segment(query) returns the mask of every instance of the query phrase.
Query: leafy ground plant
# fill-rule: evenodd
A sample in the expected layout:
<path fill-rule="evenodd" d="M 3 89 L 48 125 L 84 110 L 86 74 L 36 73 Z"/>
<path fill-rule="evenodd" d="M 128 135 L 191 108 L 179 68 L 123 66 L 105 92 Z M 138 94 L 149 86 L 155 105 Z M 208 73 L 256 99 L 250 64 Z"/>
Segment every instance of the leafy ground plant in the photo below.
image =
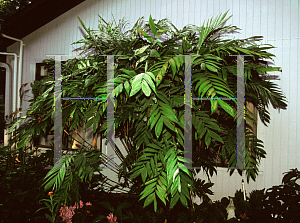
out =
<path fill-rule="evenodd" d="M 39 200 L 47 197 L 40 186 L 47 172 L 44 167 L 53 163 L 53 155 L 46 153 L 35 156 L 33 152 L 20 155 L 18 151 L 10 150 L 6 147 L 0 147 L 0 195 L 1 199 L 0 218 L 0 222 L 10 223 L 11 222 L 32 222 L 34 218 L 38 216 L 34 213 L 42 206 L 39 202 Z M 41 216 L 43 216 L 44 212 L 41 212 Z"/>
<path fill-rule="evenodd" d="M 56 218 L 57 212 L 58 212 L 59 202 L 55 201 L 53 197 L 53 192 L 49 192 L 48 194 L 50 197 L 50 199 L 44 199 L 40 200 L 43 201 L 46 207 L 40 208 L 37 212 L 43 209 L 48 209 L 50 211 L 51 215 L 50 216 L 47 212 L 45 215 L 47 220 L 48 219 L 51 223 L 54 223 Z"/>
<path fill-rule="evenodd" d="M 236 191 L 234 198 L 234 204 L 236 208 L 235 212 L 237 217 L 242 221 L 260 223 L 266 222 L 268 223 L 281 222 L 279 223 L 292 222 L 298 222 L 299 213 L 300 209 L 300 202 L 299 195 L 300 191 L 299 184 L 295 181 L 299 179 L 300 173 L 297 169 L 291 169 L 290 171 L 285 173 L 281 185 L 274 186 L 268 189 L 256 190 L 252 191 L 247 198 L 245 202 L 244 200 L 242 190 Z M 227 199 L 227 202 L 223 203 L 228 206 L 228 201 L 227 197 L 223 199 Z"/>

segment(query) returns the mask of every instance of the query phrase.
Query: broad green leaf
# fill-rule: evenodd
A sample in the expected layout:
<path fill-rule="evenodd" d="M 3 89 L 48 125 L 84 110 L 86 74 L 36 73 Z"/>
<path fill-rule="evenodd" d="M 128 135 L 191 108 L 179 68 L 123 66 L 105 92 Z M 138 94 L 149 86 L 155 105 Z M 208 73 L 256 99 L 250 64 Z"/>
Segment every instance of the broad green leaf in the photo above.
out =
<path fill-rule="evenodd" d="M 130 92 L 130 85 L 128 81 L 127 80 L 124 84 L 124 87 L 127 93 L 129 94 Z"/>
<path fill-rule="evenodd" d="M 149 195 L 146 199 L 144 203 L 144 207 L 148 206 L 149 204 L 153 202 L 155 197 L 155 193 L 153 193 Z"/>
<path fill-rule="evenodd" d="M 173 176 L 177 169 L 177 160 L 175 159 L 167 163 L 167 169 L 168 167 L 167 176 L 167 180 L 169 185 L 171 185 L 173 181 L 172 178 L 173 180 Z"/>
<path fill-rule="evenodd" d="M 144 74 L 146 74 L 144 78 L 147 76 L 147 75 L 151 77 L 154 82 L 155 80 L 155 75 L 151 72 L 147 72 Z"/>
<path fill-rule="evenodd" d="M 130 76 L 134 76 L 137 75 L 135 71 L 133 70 L 128 70 L 123 68 L 119 69 Z"/>
<path fill-rule="evenodd" d="M 174 60 L 177 67 L 178 70 L 181 66 L 181 63 L 178 57 L 173 57 L 173 61 Z"/>
<path fill-rule="evenodd" d="M 186 197 L 182 194 L 180 196 L 180 200 L 182 204 L 186 207 L 188 207 L 188 205 Z"/>
<path fill-rule="evenodd" d="M 202 98 L 209 89 L 212 88 L 212 84 L 210 83 L 206 85 L 202 91 L 201 98 Z M 200 88 L 199 87 L 199 89 L 200 89 Z"/>
<path fill-rule="evenodd" d="M 136 94 L 142 87 L 141 82 L 144 74 L 142 74 L 144 73 L 137 75 L 132 82 L 132 88 L 130 93 L 130 97 Z"/>
<path fill-rule="evenodd" d="M 220 95 L 225 97 L 232 98 L 232 95 L 227 93 L 223 91 L 216 90 L 215 92 Z M 219 88 L 215 86 L 215 89 L 221 89 Z"/>
<path fill-rule="evenodd" d="M 169 104 L 169 102 L 166 95 L 161 91 L 158 91 L 157 94 L 158 99 L 161 99 L 159 100 L 158 100 L 158 104 L 162 107 L 168 106 Z"/>
<path fill-rule="evenodd" d="M 167 70 L 169 66 L 168 67 L 168 63 L 164 63 L 166 64 L 163 64 L 162 68 L 160 69 L 158 74 L 157 74 L 156 79 L 157 87 L 161 82 L 163 77 L 164 77 Z"/>
<path fill-rule="evenodd" d="M 162 107 L 161 106 L 162 112 L 162 113 L 165 117 L 169 117 L 167 118 L 174 122 L 179 124 L 179 122 L 176 117 L 174 113 L 167 112 L 167 109 Z"/>
<path fill-rule="evenodd" d="M 133 80 L 132 82 L 133 88 L 134 86 L 135 85 L 141 84 L 140 83 L 142 80 L 145 74 L 146 73 L 141 73 L 137 75 L 136 75 Z"/>
<path fill-rule="evenodd" d="M 156 185 L 157 178 L 154 178 L 150 180 L 145 183 L 145 185 L 152 184 L 153 186 Z M 152 187 L 151 186 L 151 188 L 152 188 Z"/>
<path fill-rule="evenodd" d="M 123 89 L 123 85 L 121 84 L 120 84 L 114 89 L 115 97 L 116 97 L 121 93 Z"/>
<path fill-rule="evenodd" d="M 150 163 L 152 171 L 155 172 L 156 168 L 156 166 L 154 162 L 154 160 L 155 159 L 151 158 Z M 149 174 L 149 171 L 148 172 Z"/>
<path fill-rule="evenodd" d="M 180 183 L 181 185 L 180 179 L 180 175 L 176 175 L 178 176 L 176 177 L 174 182 L 171 187 L 171 195 L 175 196 L 174 195 L 178 190 L 179 194 L 181 191 L 181 187 Z"/>
<path fill-rule="evenodd" d="M 209 97 L 213 98 L 216 94 L 214 88 L 213 87 L 211 88 L 207 91 L 207 97 Z"/>
<path fill-rule="evenodd" d="M 228 104 L 224 101 L 222 100 L 217 100 L 219 105 L 230 115 L 234 118 L 235 118 L 235 114 L 233 108 Z"/>
<path fill-rule="evenodd" d="M 174 59 L 170 59 L 169 62 L 170 63 L 173 74 L 174 77 L 177 71 L 176 67 L 176 63 L 175 63 Z"/>
<path fill-rule="evenodd" d="M 142 90 L 144 94 L 148 97 L 150 96 L 151 92 L 151 90 L 146 81 L 143 81 L 142 84 Z"/>
<path fill-rule="evenodd" d="M 230 161 L 229 159 L 229 164 L 232 168 L 233 167 L 236 165 L 236 153 L 233 153 L 231 156 Z"/>
<path fill-rule="evenodd" d="M 154 197 L 154 201 L 153 199 L 154 203 L 154 210 L 156 213 L 157 209 L 157 203 L 155 195 Z"/>
<path fill-rule="evenodd" d="M 171 124 L 167 118 L 164 118 L 164 124 L 170 129 L 175 132 L 175 127 Z"/>
<path fill-rule="evenodd" d="M 136 62 L 136 66 L 137 68 L 138 64 L 143 62 L 144 61 L 148 58 L 148 55 L 142 57 Z"/>
<path fill-rule="evenodd" d="M 166 205 L 166 201 L 164 197 L 165 197 L 165 192 L 157 183 L 157 188 L 156 193 L 157 195 L 164 204 Z"/>
<path fill-rule="evenodd" d="M 210 100 L 211 102 L 211 114 L 213 114 L 217 111 L 218 105 L 218 104 L 217 100 Z"/>
<path fill-rule="evenodd" d="M 156 49 L 152 49 L 150 52 L 150 57 L 160 58 L 160 55 Z"/>
<path fill-rule="evenodd" d="M 179 173 L 179 168 L 177 168 L 173 175 L 173 181 L 174 183 L 175 179 Z"/>
<path fill-rule="evenodd" d="M 280 71 L 281 67 L 262 67 L 256 70 L 261 74 L 264 74 L 264 72 L 279 71 Z"/>
<path fill-rule="evenodd" d="M 153 116 L 157 114 L 159 110 L 158 108 L 157 110 L 158 104 L 153 104 L 155 105 L 151 105 L 150 114 L 149 115 Z"/>
<path fill-rule="evenodd" d="M 173 149 L 169 149 L 165 156 L 164 161 L 166 162 L 170 157 L 173 152 Z"/>
<path fill-rule="evenodd" d="M 153 20 L 152 19 L 151 15 L 150 14 L 149 20 L 149 24 L 152 31 L 154 35 L 155 36 L 157 32 L 157 30 Z"/>
<path fill-rule="evenodd" d="M 178 165 L 181 171 L 185 172 L 187 175 L 190 175 L 189 171 L 185 165 L 180 163 Z"/>
<path fill-rule="evenodd" d="M 219 135 L 214 132 L 210 130 L 207 130 L 208 133 L 213 139 L 222 143 L 224 143 L 222 139 Z"/>
<path fill-rule="evenodd" d="M 142 168 L 141 173 L 143 183 L 145 183 L 145 181 L 147 177 L 147 169 L 146 168 Z"/>
<path fill-rule="evenodd" d="M 148 153 L 155 153 L 159 152 L 155 149 L 149 147 L 149 145 L 147 145 L 148 147 L 143 150 L 143 153 L 146 153 L 144 155 L 148 154 L 149 155 Z"/>
<path fill-rule="evenodd" d="M 153 168 L 152 170 L 149 163 L 149 160 L 146 164 L 146 168 L 148 177 L 151 177 L 151 173 L 152 175 L 155 170 L 153 172 Z"/>
<path fill-rule="evenodd" d="M 146 50 L 147 50 L 147 47 L 148 49 L 150 45 L 145 45 L 147 46 L 144 46 L 140 48 L 135 51 L 134 55 L 138 55 L 142 53 Z"/>
<path fill-rule="evenodd" d="M 155 151 L 160 151 L 161 150 L 161 146 L 160 148 L 159 144 L 157 145 L 153 143 L 149 144 L 148 146 L 153 148 L 157 150 Z"/>
<path fill-rule="evenodd" d="M 210 80 L 205 80 L 207 81 L 204 81 L 201 85 L 198 90 L 198 94 L 200 97 L 201 93 L 203 93 L 203 89 L 208 85 L 210 85 L 211 87 Z"/>
<path fill-rule="evenodd" d="M 155 129 L 155 133 L 157 138 L 159 138 L 159 137 L 161 134 L 163 126 L 163 119 L 161 116 L 160 118 L 156 124 Z"/>
<path fill-rule="evenodd" d="M 155 85 L 153 81 L 150 77 L 152 76 L 148 73 L 151 73 L 149 72 L 148 71 L 144 77 L 144 81 L 148 81 L 147 82 L 154 92 L 156 93 L 156 89 Z M 151 74 L 153 75 L 152 72 Z"/>
<path fill-rule="evenodd" d="M 161 114 L 160 113 L 155 116 L 150 117 L 152 118 L 150 124 L 150 130 L 152 130 L 152 129 L 156 123 L 159 118 L 160 118 Z"/>
<path fill-rule="evenodd" d="M 218 71 L 215 67 L 210 65 L 207 63 L 206 62 L 206 66 L 210 71 L 214 72 L 218 72 Z"/>
<path fill-rule="evenodd" d="M 173 196 L 171 198 L 170 205 L 170 209 L 172 209 L 176 204 L 179 199 L 179 197 L 180 197 L 178 192 Z"/>
<path fill-rule="evenodd" d="M 162 187 L 164 187 L 161 185 L 167 186 L 167 182 L 166 178 L 161 175 L 159 177 L 158 184 L 159 182 Z"/>
<path fill-rule="evenodd" d="M 208 148 L 211 142 L 211 136 L 207 133 L 205 136 L 205 143 L 207 147 Z"/>
<path fill-rule="evenodd" d="M 206 132 L 207 128 L 205 126 L 203 129 L 202 127 L 199 135 L 199 139 L 203 139 L 202 138 Z M 203 126 L 204 126 L 204 125 L 203 124 Z"/>

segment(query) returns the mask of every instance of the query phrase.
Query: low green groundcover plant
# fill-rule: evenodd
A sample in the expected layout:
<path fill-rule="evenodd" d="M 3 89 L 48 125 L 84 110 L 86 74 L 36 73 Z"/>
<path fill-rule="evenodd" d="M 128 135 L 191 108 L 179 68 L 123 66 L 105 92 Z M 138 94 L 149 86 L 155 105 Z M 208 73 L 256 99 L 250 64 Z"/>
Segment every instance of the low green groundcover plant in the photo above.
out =
<path fill-rule="evenodd" d="M 53 154 L 49 152 L 38 156 L 31 156 L 33 153 L 22 153 L 23 157 L 15 151 L 10 151 L 0 145 L 0 222 L 2 223 L 25 222 L 32 221 L 36 210 L 41 207 L 38 202 L 40 199 L 45 198 L 43 188 L 40 187 L 46 174 L 44 167 L 53 163 Z"/>
<path fill-rule="evenodd" d="M 212 202 L 211 200 L 204 201 L 199 205 L 194 203 L 192 209 L 185 209 L 183 205 L 179 203 L 170 211 L 169 222 L 180 223 L 216 223 L 237 222 L 260 223 L 275 223 L 298 222 L 298 218 L 300 211 L 300 197 L 299 199 L 300 188 L 296 180 L 300 178 L 300 173 L 296 168 L 286 173 L 282 181 L 282 185 L 271 187 L 273 188 L 251 191 L 244 201 L 243 191 L 238 190 L 233 197 L 236 219 L 227 220 L 227 213 L 226 208 L 229 203 L 229 197 L 224 197 L 219 201 Z M 138 201 L 138 196 L 134 195 L 130 196 L 125 194 L 119 195 L 116 194 L 98 193 L 92 206 L 85 210 L 81 209 L 77 211 L 71 222 L 84 222 L 79 219 L 87 217 L 86 210 L 89 214 L 85 222 L 99 222 L 104 223 L 108 222 L 135 223 L 143 222 L 147 223 L 156 222 L 164 222 L 166 213 L 160 208 L 157 212 L 153 212 L 149 207 L 143 208 L 142 202 Z M 92 197 L 83 197 L 86 200 Z"/>
<path fill-rule="evenodd" d="M 270 121 L 268 107 L 270 103 L 276 108 L 287 108 L 286 99 L 278 86 L 269 80 L 268 71 L 279 71 L 280 67 L 271 67 L 267 61 L 275 56 L 268 52 L 273 46 L 256 44 L 263 37 L 257 36 L 244 39 L 225 39 L 223 34 L 239 30 L 236 26 L 225 26 L 229 18 L 226 12 L 209 21 L 202 26 L 188 25 L 179 31 L 167 18 L 157 21 L 150 16 L 148 21 L 143 26 L 143 18 L 139 19 L 132 29 L 125 31 L 126 24 L 123 20 L 116 26 L 112 23 L 107 23 L 100 17 L 99 30 L 95 31 L 88 29 L 81 20 L 84 38 L 74 43 L 82 45 L 77 49 L 81 55 L 62 64 L 62 97 L 81 97 L 108 98 L 105 100 L 86 101 L 78 100 L 62 100 L 63 148 L 67 153 L 55 165 L 52 170 L 44 170 L 46 163 L 37 165 L 27 156 L 28 152 L 34 149 L 32 145 L 35 138 L 49 134 L 54 128 L 54 107 L 53 98 L 55 81 L 52 76 L 31 84 L 34 97 L 26 114 L 10 125 L 8 133 L 14 134 L 7 147 L 2 148 L 9 160 L 11 155 L 18 157 L 24 169 L 29 167 L 41 173 L 40 178 L 36 179 L 36 190 L 45 191 L 35 202 L 48 208 L 36 212 L 37 217 L 44 217 L 53 222 L 59 218 L 58 210 L 62 207 L 72 207 L 81 201 L 93 203 L 90 210 L 73 210 L 75 220 L 79 215 L 87 219 L 97 217 L 99 213 L 94 212 L 92 216 L 83 216 L 86 211 L 91 211 L 99 204 L 89 197 L 82 199 L 90 191 L 95 191 L 96 185 L 99 193 L 130 188 L 129 194 L 137 197 L 145 212 L 132 213 L 131 223 L 141 214 L 141 219 L 149 218 L 148 222 L 175 222 L 176 210 L 196 211 L 191 196 L 196 194 L 205 200 L 198 213 L 199 217 L 194 221 L 203 222 L 206 217 L 204 208 L 218 210 L 215 205 L 210 206 L 208 196 L 212 184 L 195 178 L 197 171 L 186 169 L 184 163 L 188 163 L 201 168 L 209 177 L 216 173 L 215 160 L 219 159 L 230 167 L 236 167 L 236 138 L 237 100 L 192 100 L 192 159 L 185 159 L 184 154 L 184 127 L 185 101 L 184 72 L 187 61 L 182 55 L 191 55 L 192 79 L 192 96 L 219 99 L 223 97 L 232 98 L 236 97 L 237 85 L 237 57 L 232 55 L 252 55 L 246 57 L 244 62 L 245 74 L 245 148 L 245 170 L 239 169 L 239 173 L 246 171 L 248 181 L 256 177 L 260 160 L 265 157 L 266 153 L 263 148 L 263 142 L 256 137 L 253 128 L 257 120 L 255 114 L 247 107 L 250 103 L 257 109 L 260 119 L 266 126 Z M 115 136 L 121 140 L 126 152 L 125 154 L 115 145 L 115 152 L 122 163 L 111 168 L 118 174 L 119 181 L 116 186 L 111 185 L 112 180 L 104 177 L 99 166 L 107 158 L 94 143 L 96 137 L 105 138 L 107 133 L 107 100 L 115 101 Z M 94 139 L 91 145 L 84 140 L 78 143 L 79 150 L 70 151 L 75 139 L 72 135 L 78 127 L 93 128 Z M 117 55 L 114 67 L 114 95 L 107 94 L 107 56 Z M 12 176 L 5 176 L 9 164 L 5 163 L 1 177 L 6 191 L 11 192 Z M 14 194 L 25 198 L 19 202 L 20 207 L 27 196 L 33 198 L 27 187 Z M 2 211 L 9 214 L 13 208 L 12 201 L 5 201 Z M 115 216 L 103 212 L 102 220 L 115 221 Z M 49 71 L 53 70 L 54 60 L 48 59 Z M 113 206 L 118 210 L 126 211 L 127 207 Z M 9 150 L 16 142 L 17 146 L 13 153 Z M 119 214 L 118 218 L 125 223 L 126 219 Z M 20 176 L 24 177 L 30 173 L 20 172 Z M 16 168 L 11 174 L 16 174 L 20 170 Z M 207 211 L 213 220 L 213 211 Z M 25 162 L 31 162 L 26 168 Z M 68 169 L 59 167 L 73 167 Z M 53 146 L 50 151 L 54 153 Z M 24 212 L 28 211 L 27 205 Z"/>
<path fill-rule="evenodd" d="M 184 223 L 208 223 L 237 222 L 260 223 L 277 223 L 298 222 L 300 210 L 300 188 L 297 181 L 300 177 L 300 172 L 296 169 L 292 169 L 284 175 L 281 185 L 266 189 L 250 191 L 249 197 L 246 195 L 246 202 L 244 199 L 243 192 L 240 190 L 236 192 L 233 198 L 234 202 L 236 219 L 227 220 L 227 213 L 226 208 L 229 203 L 229 199 L 224 197 L 219 201 L 212 202 L 207 200 L 198 205 L 194 203 L 194 208 L 190 210 L 184 209 L 182 205 L 177 204 L 171 212 L 172 218 L 170 218 L 170 222 Z M 161 217 L 164 213 L 159 211 L 154 218 L 147 218 L 147 210 L 140 209 L 134 216 L 130 214 L 134 208 L 130 209 L 130 205 L 124 203 L 125 211 L 123 211 L 123 222 L 163 222 Z M 104 205 L 104 207 L 114 213 L 118 213 L 116 217 L 120 216 L 120 213 L 114 212 L 110 205 Z M 121 203 L 118 207 L 122 207 Z M 101 222 L 106 222 L 105 220 Z"/>

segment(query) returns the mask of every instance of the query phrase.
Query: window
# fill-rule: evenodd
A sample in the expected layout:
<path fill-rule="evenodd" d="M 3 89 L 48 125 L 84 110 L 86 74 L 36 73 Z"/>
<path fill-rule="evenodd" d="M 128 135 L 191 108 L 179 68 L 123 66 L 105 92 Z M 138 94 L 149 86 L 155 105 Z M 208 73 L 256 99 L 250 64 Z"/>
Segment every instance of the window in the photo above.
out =
<path fill-rule="evenodd" d="M 68 133 L 67 131 L 63 132 L 63 150 L 64 150 L 71 147 L 71 143 L 73 149 L 78 149 L 78 145 L 82 140 L 82 138 L 87 141 L 91 143 L 92 143 L 93 139 L 93 129 L 94 128 L 90 127 L 84 131 L 83 128 L 79 128 L 73 133 Z M 51 131 L 51 130 L 53 126 L 48 126 L 46 130 L 46 134 L 45 135 L 42 131 L 40 136 L 36 137 L 34 140 L 34 147 L 38 147 L 43 151 L 51 148 L 50 144 L 54 144 L 54 131 Z M 54 78 L 54 74 L 53 65 L 45 63 L 37 63 L 36 66 L 36 75 L 35 80 L 39 81 L 43 80 L 46 77 L 53 76 Z M 100 147 L 100 140 L 98 136 L 96 147 Z M 77 141 L 72 142 L 72 137 L 74 137 Z M 61 64 L 65 63 L 63 60 Z"/>
<path fill-rule="evenodd" d="M 223 167 L 228 168 L 229 163 L 229 159 L 224 161 L 222 158 L 222 154 L 223 146 L 218 143 L 212 139 L 211 144 L 207 149 L 204 135 L 201 140 L 193 138 L 193 156 L 194 166 L 206 165 L 205 162 L 208 162 L 216 167 Z M 219 123 L 223 122 L 222 123 L 232 129 L 231 133 L 227 133 L 231 135 L 234 141 L 228 142 L 224 141 L 225 145 L 227 143 L 236 145 L 236 123 L 229 120 L 223 118 L 223 110 L 217 110 L 215 115 L 213 118 L 217 119 Z M 254 114 L 254 118 L 253 125 L 246 123 L 246 128 L 250 130 L 257 137 L 257 110 L 252 103 L 247 102 L 247 108 Z M 210 102 L 206 104 L 210 107 Z"/>
<path fill-rule="evenodd" d="M 254 115 L 255 121 L 252 123 L 255 125 L 253 125 L 249 123 L 246 124 L 246 128 L 250 130 L 256 137 L 257 135 L 257 110 L 251 102 L 249 102 L 247 103 L 247 107 Z M 222 161 L 221 158 L 222 157 L 221 150 L 219 150 L 217 154 L 214 156 L 212 160 L 215 165 L 215 166 L 220 167 L 226 167 L 227 169 L 229 162 L 229 160 Z"/>
<path fill-rule="evenodd" d="M 54 71 L 52 70 L 50 70 L 51 65 L 47 65 L 46 63 L 37 63 L 36 66 L 36 77 L 35 79 L 39 81 L 48 76 L 52 76 L 54 75 Z"/>
<path fill-rule="evenodd" d="M 34 147 L 39 147 L 42 151 L 51 148 L 50 144 L 53 143 L 54 143 L 54 131 L 51 131 L 52 126 L 48 126 L 45 132 L 50 134 L 44 135 L 42 132 L 41 135 L 38 137 L 34 138 L 33 142 Z M 52 76 L 54 75 L 54 71 L 49 69 L 52 66 L 45 63 L 37 63 L 36 66 L 36 74 L 35 79 L 39 81 L 48 76 Z"/>

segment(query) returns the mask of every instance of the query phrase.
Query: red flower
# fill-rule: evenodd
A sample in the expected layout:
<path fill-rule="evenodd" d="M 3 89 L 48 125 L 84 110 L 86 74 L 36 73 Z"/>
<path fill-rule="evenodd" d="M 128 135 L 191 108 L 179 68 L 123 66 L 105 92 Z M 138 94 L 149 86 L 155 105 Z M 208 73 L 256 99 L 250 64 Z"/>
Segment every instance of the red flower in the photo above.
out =
<path fill-rule="evenodd" d="M 116 222 L 117 218 L 118 217 L 114 217 L 113 214 L 113 213 L 110 213 L 108 217 L 107 215 L 108 223 L 118 223 Z"/>
<path fill-rule="evenodd" d="M 86 205 L 87 206 L 92 206 L 91 202 L 87 202 Z"/>
<path fill-rule="evenodd" d="M 248 220 L 250 218 L 248 217 L 247 216 L 245 212 L 244 214 L 240 214 L 240 216 L 239 217 L 245 220 Z"/>

